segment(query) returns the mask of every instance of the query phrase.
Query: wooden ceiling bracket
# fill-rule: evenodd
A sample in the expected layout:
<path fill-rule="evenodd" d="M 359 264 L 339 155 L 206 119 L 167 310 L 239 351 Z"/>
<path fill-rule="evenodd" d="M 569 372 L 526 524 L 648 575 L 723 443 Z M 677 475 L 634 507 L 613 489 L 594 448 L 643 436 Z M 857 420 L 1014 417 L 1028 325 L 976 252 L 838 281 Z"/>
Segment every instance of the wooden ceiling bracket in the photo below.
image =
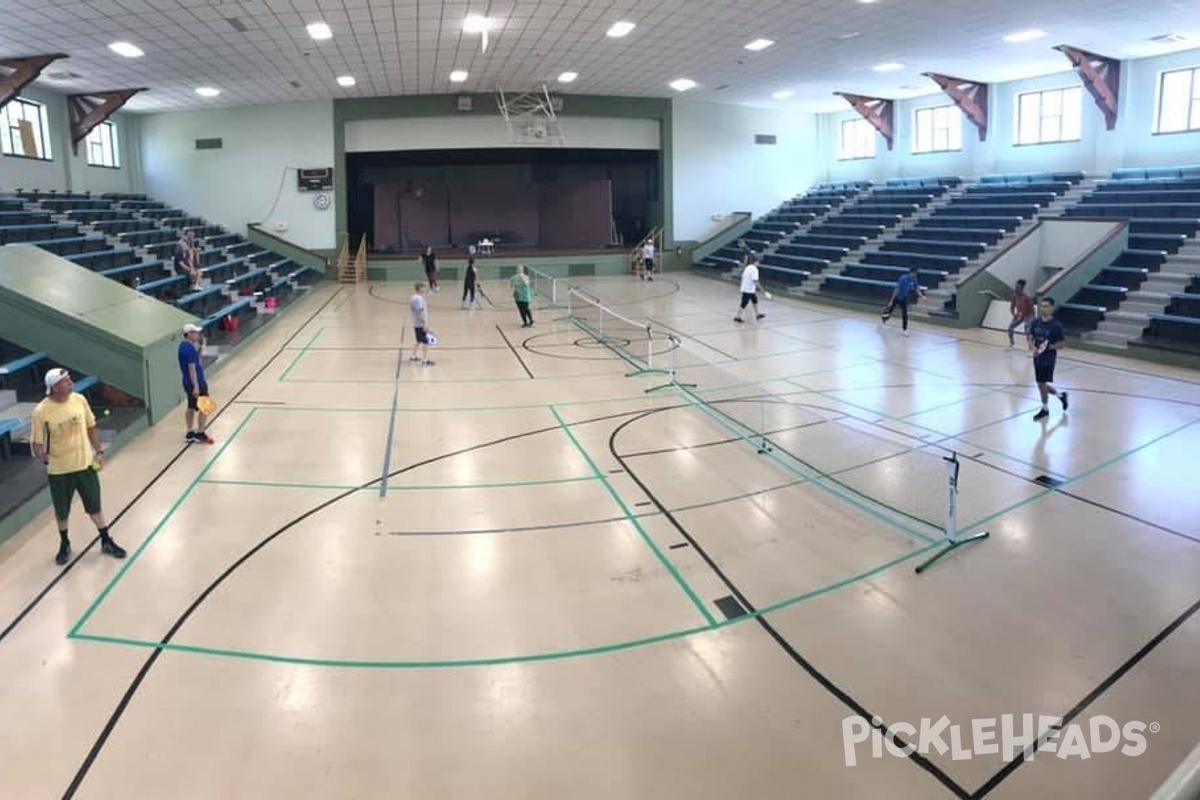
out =
<path fill-rule="evenodd" d="M 78 155 L 79 145 L 95 127 L 107 120 L 114 112 L 118 110 L 136 94 L 148 90 L 145 88 L 130 89 L 78 94 L 68 96 L 68 104 L 71 120 L 71 133 L 74 152 Z"/>
<path fill-rule="evenodd" d="M 976 82 L 932 72 L 926 72 L 922 74 L 934 81 L 953 101 L 962 112 L 978 129 L 980 142 L 986 142 L 988 129 L 989 101 L 989 84 Z"/>
<path fill-rule="evenodd" d="M 842 92 L 833 93 L 843 98 L 885 138 L 889 152 L 893 149 L 894 139 L 894 100 L 864 96 Z"/>
<path fill-rule="evenodd" d="M 47 66 L 58 59 L 67 58 L 67 54 L 57 53 L 58 54 L 0 59 L 0 67 L 5 67 L 14 71 L 6 75 L 0 75 L 0 108 L 2 108 L 15 97 L 30 83 L 37 79 Z"/>
<path fill-rule="evenodd" d="M 1120 72 L 1120 61 L 1066 45 L 1059 45 L 1054 48 L 1064 54 L 1074 64 L 1086 87 L 1105 117 L 1107 129 L 1111 131 L 1115 128 L 1118 116 L 1118 107 Z"/>

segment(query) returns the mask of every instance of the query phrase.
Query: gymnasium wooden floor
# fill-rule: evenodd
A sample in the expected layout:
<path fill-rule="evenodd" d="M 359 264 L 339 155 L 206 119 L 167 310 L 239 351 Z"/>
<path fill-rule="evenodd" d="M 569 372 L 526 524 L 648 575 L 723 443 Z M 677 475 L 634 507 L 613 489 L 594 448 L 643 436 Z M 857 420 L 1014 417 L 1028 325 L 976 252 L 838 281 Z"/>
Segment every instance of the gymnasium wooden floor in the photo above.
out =
<path fill-rule="evenodd" d="M 78 505 L 71 522 L 77 557 L 65 572 L 52 563 L 57 540 L 47 512 L 0 551 L 0 798 L 163 798 L 1147 798 L 1200 739 L 1200 375 L 1068 350 L 1057 376 L 1072 405 L 1040 425 L 1029 359 L 991 331 L 954 332 L 917 324 L 908 339 L 871 316 L 776 300 L 761 323 L 733 323 L 736 286 L 671 274 L 651 283 L 616 277 L 579 282 L 628 316 L 655 320 L 655 367 L 676 364 L 679 388 L 658 372 L 627 377 L 632 366 L 545 307 L 525 330 L 499 281 L 485 284 L 493 305 L 460 311 L 456 286 L 432 298 L 436 366 L 412 364 L 406 285 L 320 286 L 214 376 L 216 445 L 183 448 L 181 410 L 113 457 L 101 478 L 114 535 L 131 553 L 123 564 L 100 555 Z M 1024 715 L 1056 717 L 1086 733 L 1098 717 L 1146 725 L 1142 754 L 1038 752 L 1030 761 L 978 749 L 971 726 L 1013 715 L 1019 736 Z M 945 717 L 961 730 L 961 748 L 874 757 L 870 740 L 847 748 L 843 725 L 858 714 L 904 734 Z M 961 459 L 957 516 L 962 530 L 991 532 L 916 575 L 914 568 L 937 550 L 947 508 L 946 456 Z"/>

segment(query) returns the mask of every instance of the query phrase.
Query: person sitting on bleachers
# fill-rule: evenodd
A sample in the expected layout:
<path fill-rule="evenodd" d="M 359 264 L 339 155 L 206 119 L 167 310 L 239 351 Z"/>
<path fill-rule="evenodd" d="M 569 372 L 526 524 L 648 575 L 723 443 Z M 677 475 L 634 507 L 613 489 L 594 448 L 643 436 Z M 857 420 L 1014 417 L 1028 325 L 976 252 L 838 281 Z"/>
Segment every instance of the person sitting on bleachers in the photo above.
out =
<path fill-rule="evenodd" d="M 192 289 L 198 291 L 201 287 L 201 274 L 198 263 L 198 250 L 195 245 L 191 230 L 181 232 L 180 238 L 176 245 L 173 258 L 175 273 L 188 275 Z"/>

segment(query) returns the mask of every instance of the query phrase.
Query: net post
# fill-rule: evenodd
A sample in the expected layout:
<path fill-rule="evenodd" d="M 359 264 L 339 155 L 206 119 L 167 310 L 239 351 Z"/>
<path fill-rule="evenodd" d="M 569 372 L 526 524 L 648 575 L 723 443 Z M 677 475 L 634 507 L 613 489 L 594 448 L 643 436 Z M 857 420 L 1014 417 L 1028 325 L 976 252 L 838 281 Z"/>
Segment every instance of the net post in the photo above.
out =
<path fill-rule="evenodd" d="M 765 414 L 766 404 L 767 402 L 765 398 L 760 398 L 759 402 L 760 406 L 760 443 L 757 451 L 759 455 L 771 452 L 771 448 L 768 441 Z"/>
<path fill-rule="evenodd" d="M 915 573 L 920 574 L 939 560 L 963 545 L 989 537 L 989 532 L 983 531 L 964 537 L 959 537 L 957 514 L 957 500 L 960 463 L 956 452 L 952 452 L 951 456 L 942 458 L 946 464 L 948 489 L 947 502 L 947 517 L 942 549 L 915 568 Z"/>

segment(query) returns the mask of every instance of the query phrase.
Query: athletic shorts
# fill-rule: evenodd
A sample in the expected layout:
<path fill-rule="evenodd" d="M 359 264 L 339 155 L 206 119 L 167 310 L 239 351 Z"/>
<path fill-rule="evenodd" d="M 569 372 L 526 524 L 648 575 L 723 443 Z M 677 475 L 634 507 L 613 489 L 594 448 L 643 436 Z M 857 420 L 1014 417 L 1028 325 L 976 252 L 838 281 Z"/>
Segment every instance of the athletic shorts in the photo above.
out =
<path fill-rule="evenodd" d="M 198 411 L 198 402 L 199 396 L 207 395 L 208 391 L 207 386 L 202 385 L 199 392 L 195 395 L 192 394 L 191 386 L 184 386 L 184 390 L 187 400 L 187 409 L 194 411 Z"/>
<path fill-rule="evenodd" d="M 59 520 L 67 519 L 74 494 L 78 492 L 82 501 L 85 512 L 89 514 L 98 514 L 101 510 L 101 490 L 97 473 L 91 468 L 76 472 L 49 476 L 49 486 L 56 517 Z"/>
<path fill-rule="evenodd" d="M 749 303 L 753 303 L 757 306 L 757 293 L 751 293 L 743 292 L 741 295 L 741 301 L 740 306 L 742 309 L 746 308 Z"/>
<path fill-rule="evenodd" d="M 427 334 L 425 329 L 420 327 L 414 328 L 417 342 L 421 344 L 428 344 L 428 339 Z"/>
<path fill-rule="evenodd" d="M 1039 384 L 1053 384 L 1055 367 L 1055 362 L 1053 361 L 1046 363 L 1035 361 L 1034 367 L 1035 369 L 1035 381 Z"/>

